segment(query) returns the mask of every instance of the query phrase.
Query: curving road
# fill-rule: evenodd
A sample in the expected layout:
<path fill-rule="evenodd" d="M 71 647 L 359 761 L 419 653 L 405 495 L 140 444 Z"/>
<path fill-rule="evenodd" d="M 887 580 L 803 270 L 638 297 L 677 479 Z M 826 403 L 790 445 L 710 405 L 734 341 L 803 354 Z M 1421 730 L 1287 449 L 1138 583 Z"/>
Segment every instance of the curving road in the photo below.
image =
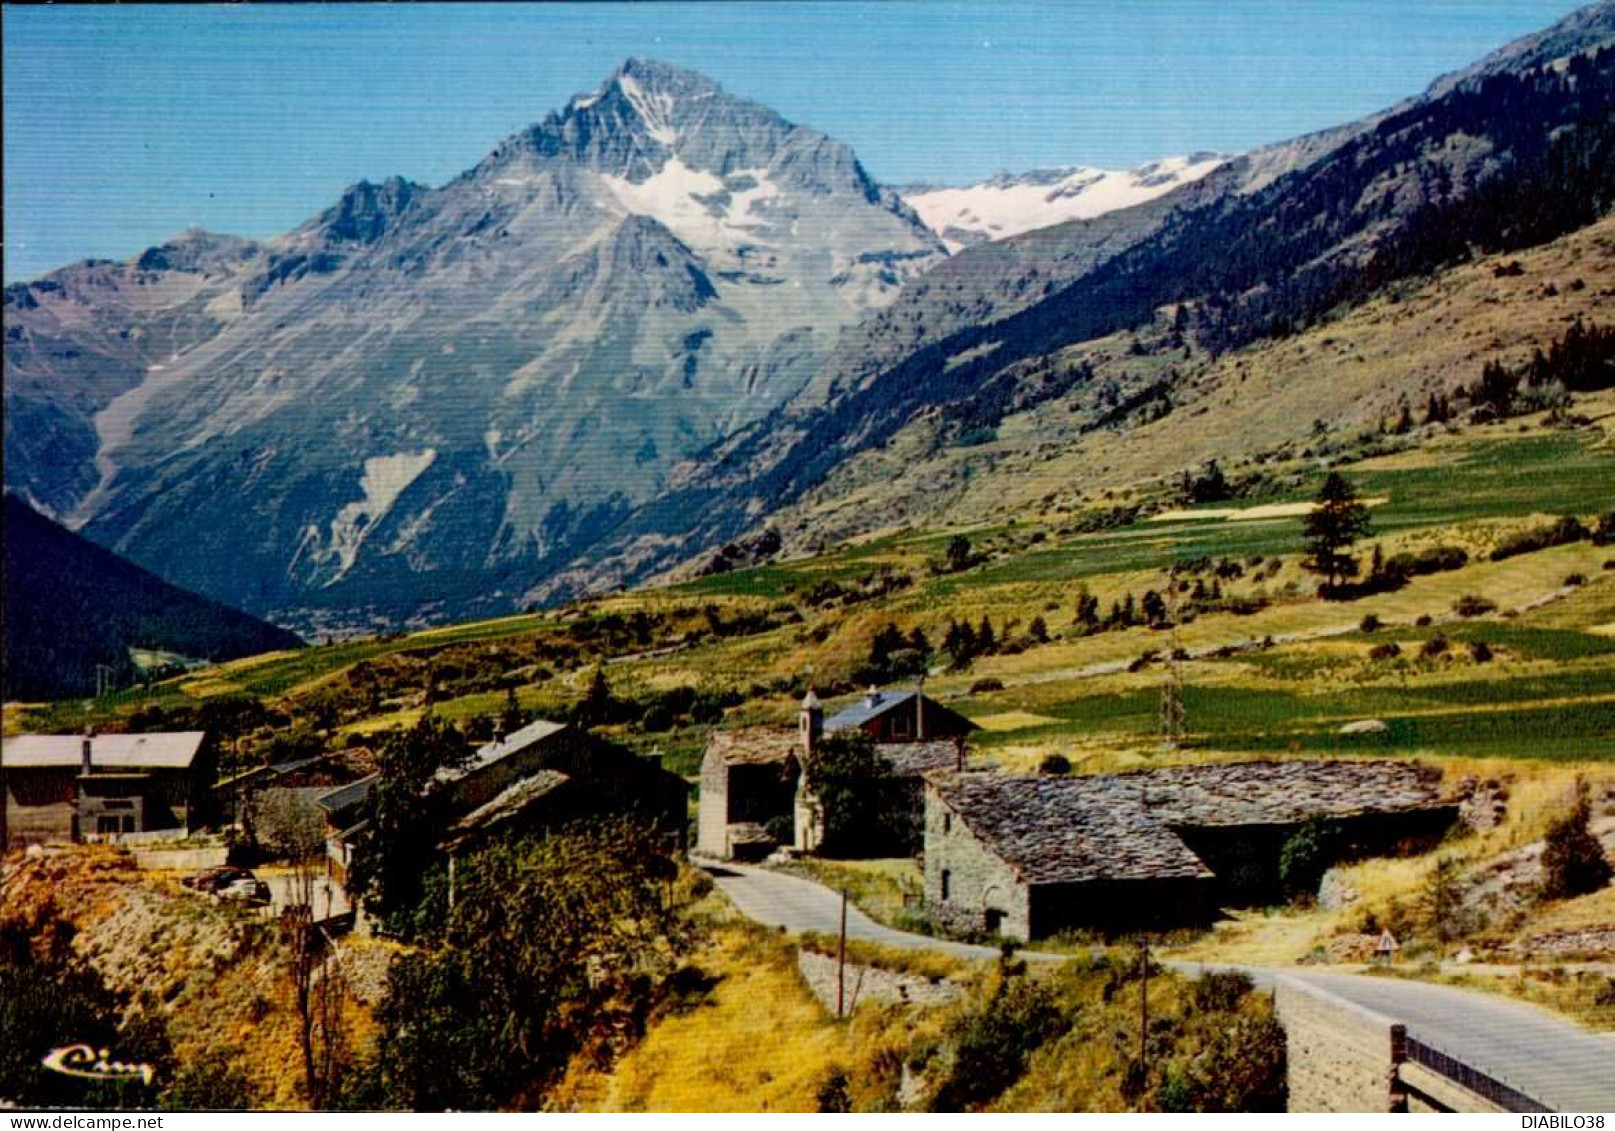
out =
<path fill-rule="evenodd" d="M 1615 1035 L 1590 1033 L 1532 1005 L 1454 987 L 1401 979 L 1289 969 L 1285 974 L 1403 1023 L 1409 1035 L 1510 1086 L 1557 1112 L 1615 1112 Z"/>
<path fill-rule="evenodd" d="M 1302 967 L 1214 967 L 1244 971 L 1265 989 L 1280 972 L 1405 1024 L 1408 1035 L 1438 1049 L 1540 1101 L 1556 1111 L 1615 1112 L 1615 1035 L 1592 1034 L 1533 1006 L 1474 991 L 1401 979 L 1315 971 Z M 841 909 L 840 894 L 810 880 L 758 867 L 698 860 L 741 913 L 757 922 L 792 933 L 838 933 Z M 879 924 L 850 904 L 847 909 L 847 937 L 888 946 L 945 953 L 968 958 L 993 958 L 999 953 L 995 947 L 966 944 L 901 931 Z M 1167 965 L 1193 975 L 1206 968 L 1200 964 L 1171 962 Z M 1025 950 L 1026 958 L 1056 961 L 1067 956 Z"/>

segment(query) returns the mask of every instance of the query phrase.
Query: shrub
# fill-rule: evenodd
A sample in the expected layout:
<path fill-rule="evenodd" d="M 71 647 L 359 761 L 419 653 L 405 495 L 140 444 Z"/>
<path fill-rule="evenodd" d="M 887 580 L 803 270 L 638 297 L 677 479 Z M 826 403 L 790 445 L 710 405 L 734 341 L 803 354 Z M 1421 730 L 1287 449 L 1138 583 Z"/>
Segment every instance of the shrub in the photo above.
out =
<path fill-rule="evenodd" d="M 831 1068 L 817 1090 L 816 1097 L 816 1108 L 819 1113 L 849 1113 L 852 1109 L 850 1091 L 850 1080 L 846 1071 L 838 1066 Z"/>
<path fill-rule="evenodd" d="M 996 992 L 983 1006 L 962 1016 L 953 1027 L 956 1044 L 952 1064 L 934 1099 L 936 1110 L 954 1111 L 991 1102 L 1023 1074 L 1029 1056 L 1044 1044 L 1065 1032 L 1069 1026 L 1049 990 L 1020 977 L 1003 981 Z"/>
<path fill-rule="evenodd" d="M 765 821 L 764 830 L 778 843 L 784 845 L 792 845 L 794 838 L 794 817 L 790 814 L 777 814 Z"/>
<path fill-rule="evenodd" d="M 1491 560 L 1498 561 L 1522 554 L 1585 540 L 1590 532 L 1575 516 L 1564 516 L 1552 523 L 1518 532 L 1507 538 L 1492 551 Z"/>
<path fill-rule="evenodd" d="M 1286 892 L 1292 897 L 1315 894 L 1325 871 L 1332 865 L 1337 847 L 1338 833 L 1333 823 L 1325 818 L 1313 817 L 1307 819 L 1282 846 L 1279 861 L 1279 875 Z"/>
<path fill-rule="evenodd" d="M 1585 575 L 1578 572 L 1569 574 L 1565 577 L 1562 584 L 1566 587 L 1579 587 L 1586 584 L 1586 579 Z"/>
<path fill-rule="evenodd" d="M 1202 1010 L 1232 1012 L 1255 987 L 1249 975 L 1236 971 L 1208 971 L 1195 981 L 1193 997 L 1196 1008 Z"/>
<path fill-rule="evenodd" d="M 1053 753 L 1044 757 L 1039 764 L 1039 772 L 1048 775 L 1061 775 L 1068 774 L 1071 770 L 1071 763 L 1064 755 Z"/>
<path fill-rule="evenodd" d="M 1496 610 L 1497 606 L 1495 602 L 1480 596 L 1471 594 L 1460 597 L 1454 604 L 1454 611 L 1461 617 L 1470 618 L 1487 614 Z"/>
<path fill-rule="evenodd" d="M 1473 662 L 1484 663 L 1491 661 L 1493 657 L 1493 653 L 1489 645 L 1484 640 L 1475 640 L 1469 646 L 1470 655 Z"/>
<path fill-rule="evenodd" d="M 1370 649 L 1368 655 L 1371 660 L 1384 660 L 1393 659 L 1401 655 L 1402 650 L 1399 644 L 1393 641 L 1377 645 Z"/>
<path fill-rule="evenodd" d="M 1004 690 L 1003 682 L 996 678 L 985 678 L 973 682 L 970 688 L 970 694 L 982 694 Z"/>
<path fill-rule="evenodd" d="M 1608 511 L 1599 516 L 1591 535 L 1591 539 L 1595 545 L 1604 546 L 1615 544 L 1615 511 Z"/>
<path fill-rule="evenodd" d="M 1542 894 L 1549 899 L 1568 898 L 1591 893 L 1604 887 L 1611 879 L 1611 867 L 1605 856 L 1600 842 L 1590 830 L 1591 810 L 1585 781 L 1577 780 L 1576 801 L 1571 810 L 1552 825 L 1546 837 L 1542 860 L 1543 877 Z"/>
<path fill-rule="evenodd" d="M 1422 614 L 1414 622 L 1417 627 L 1428 627 L 1432 622 L 1432 618 L 1427 614 Z"/>
<path fill-rule="evenodd" d="M 1361 620 L 1359 626 L 1359 631 L 1366 633 L 1371 633 L 1377 631 L 1383 624 L 1375 614 L 1367 614 Z"/>
<path fill-rule="evenodd" d="M 1445 636 L 1438 634 L 1425 641 L 1419 654 L 1425 658 L 1433 658 L 1447 653 L 1450 649 L 1450 642 Z"/>

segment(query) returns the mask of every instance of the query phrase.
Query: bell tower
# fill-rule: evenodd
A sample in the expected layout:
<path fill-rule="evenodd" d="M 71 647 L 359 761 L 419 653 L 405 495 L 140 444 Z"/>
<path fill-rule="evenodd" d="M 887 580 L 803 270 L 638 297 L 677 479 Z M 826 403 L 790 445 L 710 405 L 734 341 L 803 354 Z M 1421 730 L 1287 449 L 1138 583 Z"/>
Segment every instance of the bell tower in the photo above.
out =
<path fill-rule="evenodd" d="M 813 688 L 809 689 L 801 704 L 799 715 L 799 736 L 804 760 L 811 756 L 818 741 L 822 737 L 824 719 L 822 706 Z"/>

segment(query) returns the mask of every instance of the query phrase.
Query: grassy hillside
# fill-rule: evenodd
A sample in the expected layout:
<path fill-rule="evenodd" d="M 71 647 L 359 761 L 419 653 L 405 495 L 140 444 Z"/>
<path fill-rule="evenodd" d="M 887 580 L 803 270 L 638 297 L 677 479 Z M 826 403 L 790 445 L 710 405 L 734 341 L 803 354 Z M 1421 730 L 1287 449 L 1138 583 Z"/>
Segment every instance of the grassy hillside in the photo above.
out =
<path fill-rule="evenodd" d="M 1447 392 L 1478 377 L 1486 360 L 1521 363 L 1579 316 L 1596 318 L 1615 294 L 1615 219 L 1609 218 L 1540 247 L 1457 267 L 1428 279 L 1399 285 L 1324 326 L 1215 357 L 1198 350 L 1164 352 L 1172 318 L 1164 309 L 1153 327 L 1071 347 L 1046 360 L 1055 369 L 1091 365 L 1094 377 L 1061 396 L 1007 416 L 979 444 L 948 444 L 949 419 L 923 416 L 899 431 L 884 447 L 858 455 L 773 520 L 791 546 L 825 545 L 885 527 L 977 523 L 1010 513 L 1057 519 L 1121 491 L 1170 479 L 1215 457 L 1232 476 L 1268 468 L 1283 454 L 1342 447 L 1396 415 L 1404 397 L 1417 409 L 1432 390 Z M 1135 419 L 1095 430 L 1095 396 L 1109 384 L 1124 391 L 1148 387 L 1170 369 L 1176 373 L 1171 412 L 1150 423 Z"/>

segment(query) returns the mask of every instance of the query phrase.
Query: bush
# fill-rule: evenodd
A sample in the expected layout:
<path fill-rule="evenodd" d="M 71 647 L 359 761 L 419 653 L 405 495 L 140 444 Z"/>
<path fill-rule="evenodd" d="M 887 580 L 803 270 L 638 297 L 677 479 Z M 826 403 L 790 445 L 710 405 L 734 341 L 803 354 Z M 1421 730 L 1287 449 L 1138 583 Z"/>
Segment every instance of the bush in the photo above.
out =
<path fill-rule="evenodd" d="M 1543 878 L 1542 894 L 1547 899 L 1570 898 L 1600 890 L 1610 881 L 1612 870 L 1599 841 L 1590 830 L 1591 810 L 1585 782 L 1578 780 L 1575 803 L 1570 812 L 1554 823 L 1547 834 L 1542 858 Z"/>
<path fill-rule="evenodd" d="M 1564 587 L 1579 587 L 1586 584 L 1586 578 L 1584 574 L 1578 572 L 1569 574 L 1565 577 L 1562 583 Z"/>
<path fill-rule="evenodd" d="M 160 1096 L 160 1105 L 164 1110 L 183 1111 L 245 1111 L 255 1107 L 255 1097 L 250 1082 L 233 1063 L 227 1050 L 215 1046 L 185 1064 L 177 1073 L 173 1082 Z"/>
<path fill-rule="evenodd" d="M 1416 627 L 1428 627 L 1432 622 L 1432 618 L 1427 614 L 1422 614 L 1414 622 Z"/>
<path fill-rule="evenodd" d="M 850 1091 L 850 1080 L 846 1071 L 838 1066 L 831 1068 L 817 1090 L 816 1097 L 816 1110 L 820 1113 L 849 1113 L 852 1109 Z"/>
<path fill-rule="evenodd" d="M 1359 631 L 1366 633 L 1372 633 L 1382 627 L 1382 623 L 1376 615 L 1372 614 L 1366 614 L 1359 623 Z"/>
<path fill-rule="evenodd" d="M 1338 831 L 1332 822 L 1324 818 L 1313 817 L 1307 819 L 1282 846 L 1279 861 L 1279 875 L 1287 894 L 1293 898 L 1316 893 L 1324 873 L 1332 865 L 1338 845 Z"/>
<path fill-rule="evenodd" d="M 1233 1012 L 1255 986 L 1248 974 L 1236 971 L 1207 971 L 1194 982 L 1194 1001 L 1196 1008 L 1205 1011 Z"/>
<path fill-rule="evenodd" d="M 1500 561 L 1513 556 L 1581 541 L 1589 538 L 1590 531 L 1574 516 L 1565 516 L 1552 523 L 1519 532 L 1507 538 L 1492 551 L 1491 560 Z"/>
<path fill-rule="evenodd" d="M 1399 644 L 1393 641 L 1377 645 L 1370 649 L 1368 655 L 1371 660 L 1386 660 L 1393 659 L 1401 655 L 1402 650 Z"/>
<path fill-rule="evenodd" d="M 794 840 L 794 817 L 790 814 L 776 814 L 765 822 L 764 829 L 776 842 L 782 845 L 791 845 Z"/>
<path fill-rule="evenodd" d="M 1444 636 L 1438 634 L 1425 641 L 1420 652 L 1421 657 L 1428 658 L 1434 658 L 1447 653 L 1450 649 L 1450 641 Z"/>
<path fill-rule="evenodd" d="M 1004 690 L 1003 682 L 996 678 L 985 678 L 975 681 L 970 688 L 970 694 L 982 694 Z"/>
<path fill-rule="evenodd" d="M 1491 662 L 1494 653 L 1485 641 L 1477 640 L 1468 645 L 1472 661 L 1479 663 Z"/>
<path fill-rule="evenodd" d="M 1070 1028 L 1049 990 L 1021 977 L 1003 981 L 995 994 L 982 1007 L 961 1017 L 954 1025 L 955 1051 L 950 1069 L 934 1098 L 936 1110 L 955 1111 L 992 1102 L 1021 1076 L 1032 1053 Z"/>
<path fill-rule="evenodd" d="M 1599 517 L 1591 534 L 1591 539 L 1596 546 L 1604 546 L 1615 544 L 1615 511 L 1609 511 L 1604 513 Z"/>
<path fill-rule="evenodd" d="M 1454 604 L 1454 611 L 1461 617 L 1470 618 L 1487 614 L 1496 610 L 1497 606 L 1495 602 L 1477 595 L 1463 595 Z"/>
<path fill-rule="evenodd" d="M 1068 774 L 1071 770 L 1071 763 L 1064 755 L 1053 753 L 1044 757 L 1039 764 L 1039 772 L 1048 775 L 1061 775 Z"/>

